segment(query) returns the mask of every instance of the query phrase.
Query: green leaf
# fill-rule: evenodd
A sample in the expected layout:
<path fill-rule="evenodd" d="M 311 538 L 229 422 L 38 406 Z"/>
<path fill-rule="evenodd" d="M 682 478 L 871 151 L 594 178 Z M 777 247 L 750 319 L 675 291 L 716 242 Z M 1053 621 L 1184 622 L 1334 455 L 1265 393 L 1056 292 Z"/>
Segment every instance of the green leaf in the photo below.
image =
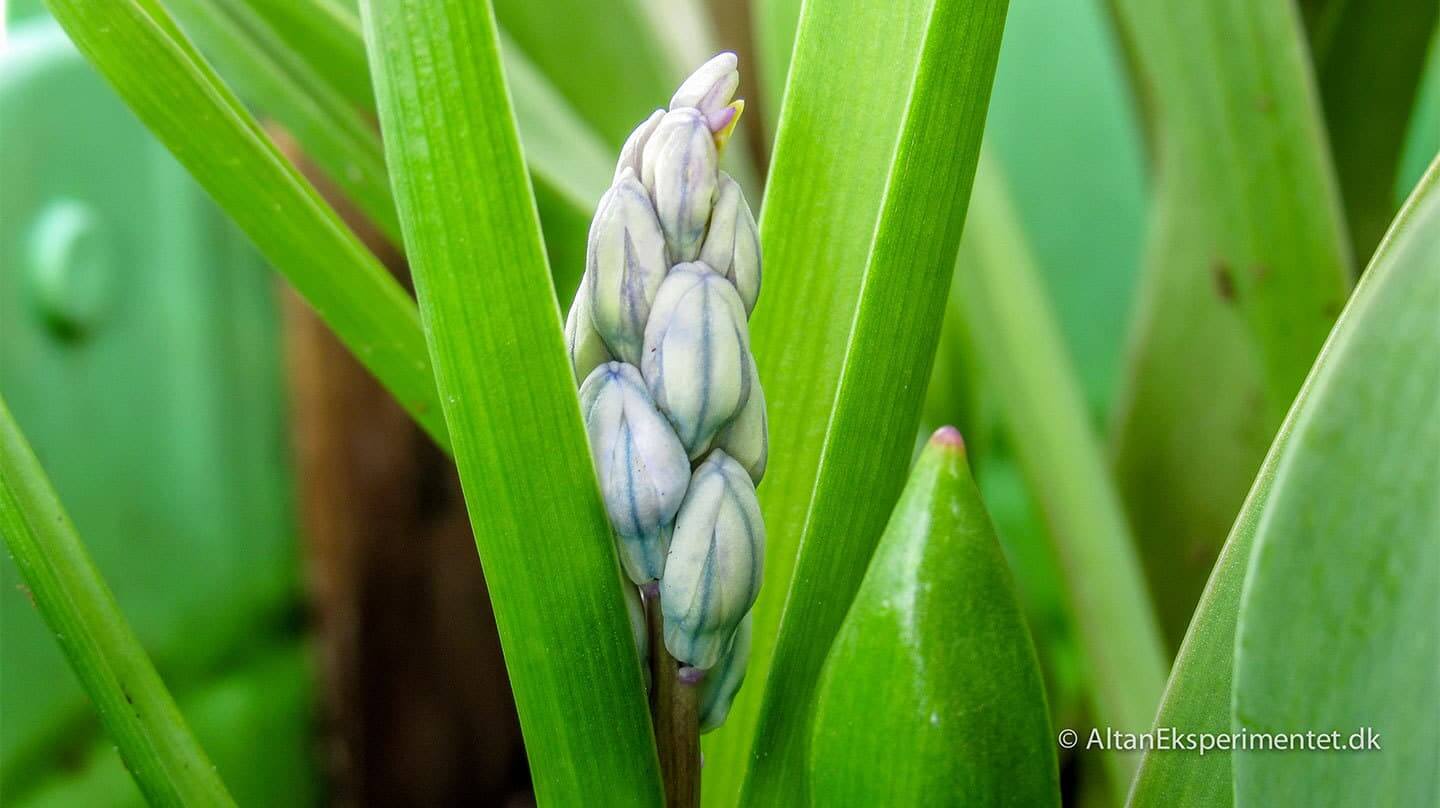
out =
<path fill-rule="evenodd" d="M 377 131 L 338 89 L 295 53 L 277 33 L 242 0 L 168 0 L 183 28 L 192 35 L 199 48 L 231 82 L 240 96 L 280 122 L 303 145 L 306 153 L 392 243 L 399 243 L 400 232 Z"/>
<path fill-rule="evenodd" d="M 1299 20 L 1292 3 L 1281 0 L 1119 0 L 1115 5 L 1135 54 L 1154 117 L 1155 217 L 1131 340 L 1127 382 L 1118 399 L 1115 452 L 1117 475 L 1156 595 L 1163 626 L 1172 639 L 1180 638 L 1222 540 L 1278 426 L 1347 296 L 1350 251 Z"/>
<path fill-rule="evenodd" d="M 1399 390 L 1409 380 L 1432 384 L 1437 374 L 1411 364 L 1387 342 L 1399 333 L 1393 322 L 1424 315 L 1422 298 L 1407 301 L 1393 292 L 1397 287 L 1414 296 L 1414 284 L 1429 284 L 1433 297 L 1436 278 L 1433 262 L 1424 266 L 1426 246 L 1434 256 L 1440 171 L 1433 167 L 1426 182 L 1398 217 L 1328 341 L 1269 452 L 1211 576 L 1174 665 L 1155 724 L 1197 732 L 1227 733 L 1232 728 L 1232 678 L 1235 666 L 1237 616 L 1261 521 L 1281 518 L 1280 490 L 1292 489 L 1285 497 L 1293 501 L 1304 470 L 1323 464 L 1312 430 L 1338 413 L 1362 418 L 1355 402 L 1373 399 L 1374 391 Z M 1229 806 L 1232 799 L 1231 755 L 1225 751 L 1197 752 L 1171 751 L 1145 754 L 1129 803 L 1135 807 L 1180 805 Z M 1349 469 L 1344 489 L 1326 489 L 1363 515 L 1372 513 L 1371 503 L 1354 498 L 1349 489 L 1364 478 L 1393 479 L 1390 469 L 1366 474 L 1384 447 L 1397 445 L 1391 431 L 1399 424 L 1424 422 L 1412 412 L 1405 419 L 1377 428 L 1354 427 L 1379 445 Z M 1330 641 L 1311 659 L 1292 658 L 1308 665 L 1328 665 L 1338 659 L 1334 632 L 1323 628 Z M 1267 619 L 1285 619 L 1293 630 L 1306 614 L 1288 606 Z M 1409 361 L 1434 363 L 1433 350 L 1426 352 L 1422 339 L 1409 353 Z M 1309 529 L 1291 538 L 1319 541 L 1337 529 L 1325 524 L 1321 535 Z M 1423 465 L 1424 455 L 1418 452 L 1394 466 L 1398 470 Z M 1317 694 L 1307 686 L 1295 688 L 1299 697 L 1312 698 Z M 1376 550 L 1390 547 L 1397 534 L 1376 542 Z M 1413 624 L 1430 628 L 1433 654 L 1433 618 Z M 1383 716 L 1377 712 L 1361 722 L 1371 724 Z M 1328 729 L 1316 724 L 1296 727 L 1300 729 Z M 1350 684 L 1370 686 L 1366 680 L 1352 679 Z M 1372 356 L 1379 344 L 1387 355 Z M 1417 567 L 1414 580 L 1424 581 Z M 1295 754 L 1305 759 L 1317 753 Z"/>
<path fill-rule="evenodd" d="M 1404 0 L 1382 3 L 1347 0 L 1303 1 L 1312 58 L 1320 88 L 1328 136 L 1342 193 L 1348 227 L 1356 255 L 1363 258 L 1372 252 L 1396 211 L 1397 201 L 1394 193 L 1404 142 L 1431 37 L 1440 9 L 1435 0 Z"/>
<path fill-rule="evenodd" d="M 709 741 L 707 803 L 728 804 L 737 798 L 731 786 L 751 760 L 742 803 L 797 802 L 803 799 L 811 701 L 820 667 L 904 480 L 970 190 L 1006 6 L 1004 0 L 915 0 L 902 7 L 874 0 L 807 4 L 760 225 L 766 260 L 766 297 L 753 316 L 753 343 L 770 410 L 771 464 L 760 492 L 768 533 L 765 582 L 757 602 L 750 674 L 727 724 Z"/>
<path fill-rule="evenodd" d="M 38 611 L 52 631 L 136 781 L 152 805 L 234 805 L 204 751 L 199 746 L 142 646 L 116 605 L 114 597 L 97 570 L 33 452 L 11 416 L 8 406 L 0 399 L 0 531 Z"/>
<path fill-rule="evenodd" d="M 525 738 L 537 799 L 546 804 L 653 804 L 659 802 L 660 780 L 639 664 L 616 569 L 615 550 L 593 471 L 532 196 L 500 60 L 499 43 L 489 4 L 460 0 L 368 0 L 362 15 L 390 171 L 439 388 Z"/>
<path fill-rule="evenodd" d="M 969 471 L 959 432 L 944 427 L 931 438 L 913 470 L 827 660 L 817 698 L 811 756 L 811 791 L 814 804 L 827 806 L 950 805 L 962 794 L 965 805 L 1060 805 L 1056 754 L 1039 667 L 1001 548 Z"/>
<path fill-rule="evenodd" d="M 959 300 L 980 357 L 984 382 L 996 397 L 1001 419 L 1030 487 L 1041 504 L 1088 671 L 1092 714 L 1099 724 L 1137 733 L 1149 728 L 1165 680 L 1168 660 L 1124 511 L 1086 410 L 1084 398 L 996 160 L 982 158 L 951 299 Z M 1115 793 L 1126 792 L 1139 757 L 1110 751 L 1105 756 Z"/>
<path fill-rule="evenodd" d="M 1440 634 L 1435 583 L 1440 579 L 1440 313 L 1440 163 L 1438 159 L 1372 262 L 1340 328 L 1349 338 L 1332 343 L 1311 384 L 1310 402 L 1294 419 L 1289 448 L 1279 461 L 1270 498 L 1257 529 L 1240 611 L 1235 650 L 1234 728 L 1253 732 L 1340 731 L 1344 736 L 1368 726 L 1379 735 L 1383 752 L 1334 751 L 1287 754 L 1240 751 L 1233 758 L 1237 802 L 1252 804 L 1360 804 L 1433 805 L 1440 801 L 1440 783 L 1433 766 L 1440 753 Z"/>
<path fill-rule="evenodd" d="M 566 299 L 574 292 L 583 269 L 584 249 L 593 207 L 609 185 L 614 161 L 600 138 L 502 31 L 502 51 L 517 120 L 533 182 L 558 289 Z M 331 0 L 183 0 L 187 2 L 223 2 L 230 5 L 249 4 L 298 55 L 337 90 L 357 69 L 365 87 L 364 96 L 351 102 L 373 112 L 375 104 L 356 7 Z M 315 159 L 320 159 L 327 151 L 326 143 L 306 136 L 309 129 L 276 112 Z M 373 131 L 365 144 L 374 151 L 371 159 L 383 166 L 382 145 Z"/>
<path fill-rule="evenodd" d="M 354 353 L 443 448 L 448 443 L 418 315 L 408 294 L 365 248 L 277 150 L 253 118 L 197 52 L 158 0 L 121 0 L 99 3 L 82 0 L 47 0 L 54 15 L 79 48 L 145 124 L 177 158 Z"/>
<path fill-rule="evenodd" d="M 641 120 L 668 101 L 682 75 L 680 66 L 671 63 L 661 45 L 657 30 L 651 26 L 639 0 L 611 0 L 602 4 L 585 0 L 554 0 L 545 4 L 526 0 L 495 0 L 495 14 L 500 23 L 533 62 L 552 81 L 568 102 L 597 129 L 608 145 L 618 147 Z M 710 54 L 696 54 L 695 67 Z"/>

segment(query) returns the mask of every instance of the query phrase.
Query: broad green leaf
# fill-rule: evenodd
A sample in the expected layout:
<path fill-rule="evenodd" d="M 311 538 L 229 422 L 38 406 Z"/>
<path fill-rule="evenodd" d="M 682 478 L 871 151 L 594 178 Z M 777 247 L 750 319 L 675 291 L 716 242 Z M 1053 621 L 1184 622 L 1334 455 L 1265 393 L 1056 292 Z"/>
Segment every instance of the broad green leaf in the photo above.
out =
<path fill-rule="evenodd" d="M 1115 7 L 1132 46 L 1153 119 L 1156 211 L 1131 339 L 1127 384 L 1120 394 L 1114 435 L 1117 476 L 1155 593 L 1163 627 L 1172 639 L 1179 639 L 1228 528 L 1285 412 L 1347 296 L 1350 251 L 1297 11 L 1289 0 L 1117 0 Z"/>
<path fill-rule="evenodd" d="M 52 631 L 141 790 L 153 805 L 233 805 L 231 798 L 179 712 L 174 701 L 89 556 L 39 462 L 11 416 L 8 406 L 0 399 L 0 532 L 43 619 Z"/>
<path fill-rule="evenodd" d="M 170 150 L 358 358 L 378 378 L 441 446 L 449 445 L 417 312 L 408 294 L 355 237 L 273 145 L 255 121 L 194 48 L 158 0 L 121 0 L 99 3 L 84 0 L 49 0 L 51 11 L 81 51 L 154 134 Z"/>
<path fill-rule="evenodd" d="M 794 803 L 803 799 L 812 695 L 820 667 L 904 480 L 963 222 L 1005 13 L 1004 0 L 914 0 L 901 7 L 871 0 L 806 5 L 760 225 L 766 260 L 766 295 L 753 320 L 753 342 L 770 409 L 771 464 L 760 492 L 768 533 L 765 581 L 754 611 L 755 638 L 748 680 L 725 725 L 710 743 L 707 764 L 709 802 L 728 805 L 737 798 L 729 786 L 750 765 L 741 801 L 746 804 Z"/>
<path fill-rule="evenodd" d="M 400 243 L 399 223 L 390 191 L 378 132 L 351 102 L 293 50 L 244 0 L 168 0 L 182 26 L 243 99 L 279 120 L 305 149 L 306 153 L 392 243 Z"/>
<path fill-rule="evenodd" d="M 1323 105 L 1327 132 L 1343 197 L 1343 203 L 1355 254 L 1362 258 L 1372 252 L 1398 207 L 1394 191 L 1406 134 L 1440 5 L 1433 0 L 1400 0 L 1396 2 L 1364 2 L 1360 0 L 1308 0 L 1301 3 Z"/>
<path fill-rule="evenodd" d="M 1440 160 L 1436 161 L 1373 261 L 1340 329 L 1354 334 L 1332 345 L 1314 378 L 1308 404 L 1294 418 L 1289 446 L 1277 465 L 1271 495 L 1257 527 L 1240 609 L 1235 649 L 1234 728 L 1251 732 L 1353 732 L 1369 727 L 1380 737 L 1381 751 L 1337 751 L 1284 754 L 1240 750 L 1233 757 L 1236 800 L 1242 804 L 1433 805 L 1440 801 L 1440 719 L 1440 519 L 1440 264 Z"/>
<path fill-rule="evenodd" d="M 489 4 L 460 0 L 367 0 L 362 14 L 391 176 L 442 402 L 519 713 L 538 800 L 548 804 L 652 804 L 659 801 L 659 774 L 641 675 L 618 577 L 614 547 L 589 455 L 553 287 L 500 58 L 498 38 Z"/>
<path fill-rule="evenodd" d="M 984 158 L 977 178 L 972 208 L 956 271 L 956 292 L 982 365 L 982 379 L 996 398 L 1001 421 L 1030 486 L 1040 503 L 1061 573 L 1071 616 L 1076 625 L 1091 688 L 1090 707 L 1097 724 L 1139 733 L 1149 727 L 1164 684 L 1168 660 L 1120 498 L 1113 485 L 1102 449 L 1086 412 L 1085 401 L 996 161 Z M 1125 793 L 1139 757 L 1115 752 L 1105 756 L 1115 791 Z"/>
<path fill-rule="evenodd" d="M 1428 55 L 1407 136 L 1395 193 L 1397 199 L 1406 198 L 1424 174 L 1427 166 L 1435 154 L 1440 153 L 1440 25 L 1437 25 L 1430 42 Z"/>
<path fill-rule="evenodd" d="M 926 805 L 1060 805 L 1056 749 L 1037 660 L 1006 563 L 970 472 L 959 432 L 944 427 L 931 438 L 912 472 L 827 659 L 817 697 L 811 753 L 811 791 L 814 804 L 827 806 Z"/>
<path fill-rule="evenodd" d="M 1316 363 L 1269 452 L 1219 558 L 1176 659 L 1155 724 L 1189 731 L 1223 733 L 1232 730 L 1232 685 L 1235 663 L 1237 618 L 1258 529 L 1271 512 L 1278 512 L 1277 492 L 1300 482 L 1294 471 L 1318 462 L 1313 438 L 1296 439 L 1335 412 L 1359 415 L 1354 402 L 1372 396 L 1374 391 L 1399 389 L 1406 380 L 1420 380 L 1425 368 L 1406 364 L 1404 355 L 1371 356 L 1376 346 L 1394 337 L 1393 322 L 1424 300 L 1399 300 L 1392 291 L 1408 277 L 1429 284 L 1434 295 L 1437 204 L 1440 192 L 1436 169 L 1432 168 L 1426 185 L 1401 212 L 1387 241 L 1381 246 Z M 1131 806 L 1224 806 L 1232 803 L 1232 755 L 1224 751 L 1196 752 L 1171 751 L 1145 754 L 1130 800 Z M 1371 512 L 1370 503 L 1353 500 L 1347 488 L 1368 475 L 1351 468 L 1343 496 L 1364 515 Z M 1412 345 L 1410 361 L 1430 361 L 1433 397 L 1434 352 L 1420 343 L 1418 353 Z M 1325 664 L 1338 659 L 1333 644 L 1328 644 L 1305 664 Z M 1390 425 L 1366 433 L 1382 444 L 1393 444 Z M 1304 613 L 1287 607 L 1280 612 L 1294 628 Z M 1297 686 L 1297 695 L 1308 699 L 1317 695 L 1307 687 Z M 1419 214 L 1422 201 L 1427 208 L 1428 224 Z M 1420 424 L 1412 415 L 1399 423 Z M 1376 547 L 1390 546 L 1387 535 Z M 1424 264 L 1427 239 L 1430 263 Z M 1380 719 L 1378 712 L 1361 723 Z M 1432 620 L 1415 625 L 1434 626 Z"/>

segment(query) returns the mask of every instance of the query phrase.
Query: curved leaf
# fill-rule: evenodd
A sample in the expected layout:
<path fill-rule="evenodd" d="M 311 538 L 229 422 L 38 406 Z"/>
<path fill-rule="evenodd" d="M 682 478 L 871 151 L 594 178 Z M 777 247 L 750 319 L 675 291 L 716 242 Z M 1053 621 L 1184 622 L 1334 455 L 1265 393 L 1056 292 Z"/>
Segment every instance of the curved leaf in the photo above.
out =
<path fill-rule="evenodd" d="M 919 457 L 826 662 L 817 698 L 811 754 L 811 791 L 814 804 L 827 806 L 922 805 L 1060 805 L 1056 754 L 1039 667 L 1005 559 L 971 475 L 958 431 L 945 427 L 934 435 Z"/>
<path fill-rule="evenodd" d="M 489 3 L 464 0 L 367 0 L 362 15 L 391 177 L 455 456 L 496 619 L 539 802 L 548 804 L 639 805 L 659 803 L 660 779 L 641 673 L 621 588 L 611 533 L 591 464 L 532 194 L 501 64 L 498 37 Z"/>
<path fill-rule="evenodd" d="M 1440 801 L 1440 777 L 1433 765 L 1440 753 L 1440 599 L 1440 399 L 1440 161 L 1436 161 L 1410 207 L 1382 245 L 1341 325 L 1355 329 L 1330 347 L 1311 384 L 1310 400 L 1294 419 L 1289 449 L 1279 460 L 1270 497 L 1258 526 L 1241 604 L 1235 649 L 1234 727 L 1252 732 L 1352 732 L 1371 727 L 1381 739 L 1381 751 L 1329 751 L 1287 755 L 1244 750 L 1234 755 L 1235 794 L 1240 804 L 1362 804 L 1433 805 Z"/>
<path fill-rule="evenodd" d="M 1433 168 L 1392 227 L 1392 234 L 1381 246 L 1329 340 L 1271 448 L 1216 565 L 1176 659 L 1155 724 L 1189 731 L 1223 733 L 1231 730 L 1232 681 L 1235 663 L 1237 617 L 1258 528 L 1273 506 L 1271 502 L 1283 481 L 1277 475 L 1290 456 L 1314 451 L 1296 440 L 1299 424 L 1330 408 L 1349 408 L 1347 401 L 1385 384 L 1385 378 L 1372 376 L 1366 346 L 1383 337 L 1396 311 L 1410 304 L 1392 300 L 1384 306 L 1376 304 L 1389 281 L 1376 277 L 1407 273 L 1424 276 L 1423 269 L 1396 267 L 1397 251 L 1409 243 L 1432 238 L 1432 257 L 1435 226 L 1432 221 L 1428 235 L 1417 216 L 1419 201 L 1425 199 L 1433 218 L 1440 191 L 1440 169 Z M 1207 753 L 1173 751 L 1145 754 L 1130 799 L 1130 806 L 1226 806 L 1232 802 L 1231 753 L 1220 750 Z M 1411 377 L 1411 369 L 1397 362 L 1396 357 L 1380 363 L 1392 382 Z M 1336 657 L 1328 645 L 1312 663 L 1328 663 Z M 1293 626 L 1297 614 L 1286 609 L 1285 614 Z M 1429 283 L 1434 283 L 1434 265 L 1432 260 Z"/>

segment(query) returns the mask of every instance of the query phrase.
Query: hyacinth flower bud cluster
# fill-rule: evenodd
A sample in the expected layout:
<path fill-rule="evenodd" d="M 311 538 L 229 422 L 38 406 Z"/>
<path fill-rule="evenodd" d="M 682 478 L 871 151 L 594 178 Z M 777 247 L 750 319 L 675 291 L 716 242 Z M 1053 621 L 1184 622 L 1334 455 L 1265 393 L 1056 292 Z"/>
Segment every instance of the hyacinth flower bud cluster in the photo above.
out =
<path fill-rule="evenodd" d="M 717 166 L 719 157 L 744 105 L 732 99 L 739 82 L 736 55 L 724 52 L 703 65 L 680 86 L 667 110 L 657 110 L 633 131 L 621 151 L 612 184 L 599 203 L 590 232 L 585 273 L 566 320 L 566 338 L 594 460 L 624 573 L 633 585 L 660 599 L 666 650 L 685 666 L 688 680 L 700 679 L 700 724 L 706 730 L 720 726 L 743 677 L 750 644 L 748 615 L 760 586 L 765 531 L 755 490 L 765 471 L 768 449 L 765 401 L 750 348 L 748 320 L 760 292 L 761 258 L 756 223 L 739 185 Z"/>

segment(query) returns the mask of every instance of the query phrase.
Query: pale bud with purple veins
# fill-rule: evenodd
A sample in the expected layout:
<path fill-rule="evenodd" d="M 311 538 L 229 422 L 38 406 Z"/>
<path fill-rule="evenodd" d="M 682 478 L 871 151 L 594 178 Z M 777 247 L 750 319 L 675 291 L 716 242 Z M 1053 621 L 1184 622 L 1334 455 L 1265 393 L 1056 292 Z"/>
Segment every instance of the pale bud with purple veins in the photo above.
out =
<path fill-rule="evenodd" d="M 748 613 L 736 629 L 730 648 L 717 665 L 707 672 L 700 686 L 698 710 L 700 733 L 707 733 L 723 725 L 735 697 L 744 680 L 750 654 L 752 629 L 752 613 Z"/>
<path fill-rule="evenodd" d="M 682 108 L 666 112 L 643 148 L 642 180 L 651 195 L 673 262 L 694 261 L 699 254 L 714 200 L 718 178 L 718 154 L 711 130 L 700 112 L 692 108 Z"/>
<path fill-rule="evenodd" d="M 582 279 L 566 318 L 565 335 L 567 349 L 577 383 L 584 380 L 597 366 L 614 359 L 594 325 L 592 318 L 591 278 L 588 271 Z"/>
<path fill-rule="evenodd" d="M 580 387 L 580 403 L 609 520 L 619 537 L 619 556 L 626 573 L 637 585 L 658 579 L 663 572 L 671 522 L 675 518 L 689 484 L 690 464 L 684 449 L 663 415 L 656 409 L 636 368 L 623 363 L 611 361 L 596 368 Z"/>
<path fill-rule="evenodd" d="M 674 266 L 662 283 L 646 327 L 641 371 L 656 405 L 669 420 L 692 459 L 704 452 L 715 434 L 739 412 L 749 396 L 752 371 L 744 307 L 734 287 L 727 280 L 699 262 Z"/>
<path fill-rule="evenodd" d="M 707 669 L 715 666 L 729 647 L 736 628 L 753 604 L 761 582 L 765 532 L 755 489 L 747 472 L 723 451 L 715 449 L 695 471 L 676 520 L 660 588 L 666 647 L 676 659 L 693 667 Z"/>
<path fill-rule="evenodd" d="M 629 135 L 621 150 L 613 180 L 618 183 L 626 168 L 632 169 L 637 177 L 642 176 L 642 159 L 644 147 L 665 114 L 665 110 L 657 109 Z"/>
<path fill-rule="evenodd" d="M 744 404 L 729 424 L 720 431 L 711 445 L 715 448 L 723 450 L 745 468 L 753 482 L 758 486 L 763 478 L 768 460 L 768 420 L 765 399 L 753 358 L 749 356 L 750 376 L 751 380 L 749 394 Z"/>
<path fill-rule="evenodd" d="M 689 107 L 697 109 L 708 118 L 721 114 L 728 108 L 739 85 L 738 58 L 733 52 L 723 52 L 713 57 L 689 76 L 681 85 L 672 98 L 670 104 L 670 110 Z M 720 127 L 715 125 L 711 130 L 718 131 Z"/>
<path fill-rule="evenodd" d="M 654 299 L 668 270 L 665 241 L 648 195 L 633 173 L 627 169 L 619 180 L 602 198 L 590 232 L 586 273 L 590 278 L 593 290 L 591 303 L 594 325 L 613 355 L 627 363 L 638 365 L 646 326 Z"/>
<path fill-rule="evenodd" d="M 760 291 L 761 281 L 761 258 L 758 229 L 740 186 L 726 173 L 720 171 L 717 195 L 711 219 L 699 259 L 735 285 L 745 306 L 747 315 L 752 312 Z"/>

